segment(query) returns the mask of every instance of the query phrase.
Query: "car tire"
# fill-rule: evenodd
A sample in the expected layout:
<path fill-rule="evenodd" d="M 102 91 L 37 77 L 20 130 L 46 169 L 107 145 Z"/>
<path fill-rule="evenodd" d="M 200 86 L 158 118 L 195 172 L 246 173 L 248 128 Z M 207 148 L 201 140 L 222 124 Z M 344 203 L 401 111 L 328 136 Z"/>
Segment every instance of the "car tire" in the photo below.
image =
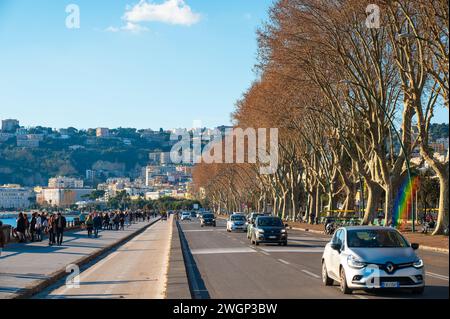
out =
<path fill-rule="evenodd" d="M 340 289 L 342 293 L 348 295 L 348 294 L 352 294 L 352 290 L 348 287 L 346 278 L 345 271 L 343 267 L 341 267 L 340 274 Z"/>
<path fill-rule="evenodd" d="M 329 277 L 328 274 L 325 262 L 324 260 L 322 263 L 322 281 L 325 286 L 332 286 L 334 282 L 334 280 Z"/>
<path fill-rule="evenodd" d="M 424 293 L 425 287 L 421 287 L 417 288 L 413 288 L 412 290 L 412 293 L 416 295 L 422 295 Z"/>

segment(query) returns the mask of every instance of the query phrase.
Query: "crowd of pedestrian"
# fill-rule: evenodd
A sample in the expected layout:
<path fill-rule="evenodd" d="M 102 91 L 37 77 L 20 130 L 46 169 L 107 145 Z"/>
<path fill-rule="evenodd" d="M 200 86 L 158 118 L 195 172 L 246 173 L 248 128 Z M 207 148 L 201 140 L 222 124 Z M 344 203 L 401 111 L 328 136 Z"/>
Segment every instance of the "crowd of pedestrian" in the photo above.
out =
<path fill-rule="evenodd" d="M 16 227 L 12 229 L 12 235 L 19 243 L 38 242 L 42 242 L 44 236 L 48 236 L 48 242 L 49 246 L 55 245 L 62 246 L 65 231 L 67 226 L 66 218 L 59 212 L 54 214 L 45 212 L 36 212 L 31 214 L 31 220 L 26 213 L 19 213 L 16 223 Z M 126 227 L 130 227 L 133 223 L 148 221 L 157 216 L 157 212 L 131 211 L 125 211 L 103 212 L 93 212 L 86 215 L 81 213 L 79 226 L 83 227 L 87 230 L 88 238 L 93 237 L 98 238 L 100 231 L 105 230 L 123 231 Z M 2 236 L 0 239 L 0 251 L 6 243 Z"/>
<path fill-rule="evenodd" d="M 94 212 L 87 215 L 86 219 L 82 221 L 87 231 L 89 239 L 91 237 L 98 238 L 100 231 L 122 231 L 129 227 L 133 224 L 139 222 L 149 222 L 152 217 L 156 218 L 157 213 L 153 212 L 135 211 L 130 211 L 125 211 L 103 212 Z"/>
<path fill-rule="evenodd" d="M 64 231 L 67 226 L 66 218 L 60 213 L 53 214 L 44 212 L 40 213 L 34 212 L 31 216 L 31 220 L 26 213 L 19 213 L 16 223 L 16 228 L 13 227 L 12 234 L 20 243 L 33 242 L 41 242 L 44 235 L 48 235 L 49 245 L 56 245 L 60 246 L 62 244 L 63 240 Z"/>

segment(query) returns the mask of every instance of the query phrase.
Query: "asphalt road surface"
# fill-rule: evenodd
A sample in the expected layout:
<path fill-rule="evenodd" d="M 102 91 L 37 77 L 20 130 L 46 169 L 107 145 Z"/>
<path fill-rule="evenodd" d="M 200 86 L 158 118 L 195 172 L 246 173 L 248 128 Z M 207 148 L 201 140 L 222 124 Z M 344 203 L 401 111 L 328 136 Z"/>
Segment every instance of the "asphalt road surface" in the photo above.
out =
<path fill-rule="evenodd" d="M 386 292 L 374 292 L 354 291 L 352 295 L 347 296 L 341 293 L 337 283 L 332 287 L 326 287 L 322 285 L 321 276 L 321 258 L 324 247 L 329 240 L 328 236 L 299 231 L 289 231 L 289 242 L 287 248 L 276 245 L 268 245 L 252 246 L 245 233 L 226 233 L 226 221 L 218 219 L 216 228 L 211 227 L 201 228 L 198 220 L 179 222 L 187 240 L 198 271 L 201 276 L 199 285 L 207 290 L 207 295 L 213 299 L 221 298 L 232 299 L 329 299 L 333 298 L 344 299 L 350 298 L 357 299 L 390 298 L 449 298 L 449 263 L 448 254 L 420 251 L 419 255 L 424 259 L 427 276 L 425 293 L 421 296 L 413 295 L 410 291 Z"/>

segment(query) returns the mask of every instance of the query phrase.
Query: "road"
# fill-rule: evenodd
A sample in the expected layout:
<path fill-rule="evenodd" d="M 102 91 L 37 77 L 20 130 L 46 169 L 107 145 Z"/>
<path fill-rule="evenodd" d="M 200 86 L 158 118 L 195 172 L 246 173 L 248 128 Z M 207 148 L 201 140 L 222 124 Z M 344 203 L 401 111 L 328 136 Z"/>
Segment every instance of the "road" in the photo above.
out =
<path fill-rule="evenodd" d="M 341 293 L 337 284 L 333 287 L 326 287 L 322 285 L 321 276 L 321 257 L 324 247 L 329 240 L 327 236 L 299 231 L 289 231 L 289 242 L 287 247 L 281 247 L 277 245 L 261 245 L 257 247 L 252 246 L 244 233 L 226 233 L 226 221 L 218 219 L 216 228 L 201 228 L 198 221 L 194 219 L 193 221 L 180 222 L 183 231 L 201 277 L 202 282 L 210 298 L 243 299 L 334 299 L 415 298 L 449 298 L 448 290 L 449 262 L 447 254 L 422 251 L 418 253 L 424 260 L 427 272 L 426 281 L 427 285 L 424 295 L 416 296 L 407 291 L 391 293 L 384 292 L 370 293 L 362 291 L 356 291 L 348 296 Z"/>
<path fill-rule="evenodd" d="M 139 235 L 120 247 L 98 262 L 81 272 L 79 288 L 72 288 L 60 283 L 58 288 L 52 287 L 36 296 L 37 299 L 101 299 L 163 299 L 165 295 L 165 289 L 172 232 L 172 218 L 168 221 L 160 221 L 155 224 Z"/>

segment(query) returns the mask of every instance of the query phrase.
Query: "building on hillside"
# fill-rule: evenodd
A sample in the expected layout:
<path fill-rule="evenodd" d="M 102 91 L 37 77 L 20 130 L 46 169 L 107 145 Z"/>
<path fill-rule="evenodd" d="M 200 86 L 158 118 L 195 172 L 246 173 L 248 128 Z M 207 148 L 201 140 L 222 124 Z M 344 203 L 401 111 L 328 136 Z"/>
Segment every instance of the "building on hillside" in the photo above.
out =
<path fill-rule="evenodd" d="M 96 136 L 99 137 L 109 137 L 110 135 L 109 129 L 107 128 L 97 128 L 96 131 Z"/>
<path fill-rule="evenodd" d="M 2 131 L 4 132 L 8 132 L 13 133 L 20 127 L 19 122 L 18 120 L 14 119 L 4 119 L 6 120 L 2 120 Z"/>
<path fill-rule="evenodd" d="M 48 188 L 55 188 L 59 189 L 72 188 L 76 188 L 74 189 L 80 188 L 80 189 L 84 187 L 84 183 L 83 180 L 74 178 L 59 176 L 60 177 L 50 178 L 48 184 Z"/>

